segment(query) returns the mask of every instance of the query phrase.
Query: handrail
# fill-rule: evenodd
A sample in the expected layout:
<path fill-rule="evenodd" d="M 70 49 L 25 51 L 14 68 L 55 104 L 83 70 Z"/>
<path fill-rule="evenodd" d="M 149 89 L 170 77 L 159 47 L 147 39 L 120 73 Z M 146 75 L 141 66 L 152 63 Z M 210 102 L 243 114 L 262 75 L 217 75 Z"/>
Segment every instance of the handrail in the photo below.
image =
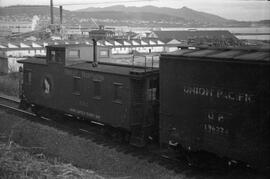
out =
<path fill-rule="evenodd" d="M 151 55 L 136 53 L 138 54 L 133 53 L 136 51 L 132 51 L 132 66 L 136 65 L 135 64 L 135 57 L 142 57 L 146 58 L 144 60 L 144 66 L 145 72 L 148 67 L 147 66 L 147 57 L 150 56 L 151 58 L 151 65 L 150 67 L 153 71 L 154 67 L 154 57 L 158 57 L 160 55 L 153 55 L 149 56 Z"/>

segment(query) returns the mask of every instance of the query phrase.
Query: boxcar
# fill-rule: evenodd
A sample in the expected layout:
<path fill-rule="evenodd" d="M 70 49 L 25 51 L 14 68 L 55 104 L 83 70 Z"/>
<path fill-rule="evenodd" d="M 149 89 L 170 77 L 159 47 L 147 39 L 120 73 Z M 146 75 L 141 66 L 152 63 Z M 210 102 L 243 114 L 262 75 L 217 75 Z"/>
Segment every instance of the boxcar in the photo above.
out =
<path fill-rule="evenodd" d="M 107 125 L 127 131 L 131 133 L 131 141 L 136 145 L 144 145 L 144 139 L 149 136 L 155 121 L 153 116 L 156 116 L 153 103 L 157 100 L 158 74 L 157 69 L 134 66 L 104 63 L 92 63 L 93 57 L 86 54 L 92 51 L 91 46 L 70 46 L 53 46 L 47 47 L 47 59 L 41 59 L 34 58 L 26 60 L 20 62 L 24 64 L 24 69 L 23 95 L 22 99 L 36 108 L 47 108 L 55 110 L 85 119 L 103 125 Z M 105 52 L 97 53 L 99 59 L 100 57 Z M 99 52 L 106 49 L 99 48 Z"/>
<path fill-rule="evenodd" d="M 160 142 L 164 145 L 180 145 L 185 148 L 195 151 L 201 150 L 210 152 L 233 159 L 247 162 L 259 166 L 269 166 L 270 150 L 269 140 L 270 96 L 270 55 L 268 51 L 259 50 L 229 49 L 210 49 L 200 50 L 181 50 L 172 54 L 162 54 L 160 60 Z"/>

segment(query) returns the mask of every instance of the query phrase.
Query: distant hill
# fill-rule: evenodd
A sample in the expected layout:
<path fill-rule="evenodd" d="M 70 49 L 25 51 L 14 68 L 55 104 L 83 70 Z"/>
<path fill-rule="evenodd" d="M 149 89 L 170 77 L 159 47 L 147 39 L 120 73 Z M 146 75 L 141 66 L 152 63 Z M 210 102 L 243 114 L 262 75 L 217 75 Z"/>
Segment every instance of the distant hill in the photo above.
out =
<path fill-rule="evenodd" d="M 270 27 L 270 20 L 263 20 L 259 21 L 253 22 L 253 25 L 258 26 L 266 26 Z"/>
<path fill-rule="evenodd" d="M 117 12 L 140 13 L 144 12 L 145 13 L 157 13 L 169 16 L 172 16 L 195 22 L 206 24 L 221 24 L 225 23 L 232 22 L 232 20 L 228 20 L 219 16 L 193 10 L 187 7 L 179 8 L 181 9 L 176 9 L 164 7 L 147 6 L 141 7 L 127 7 L 120 5 L 116 5 L 118 6 L 113 6 L 102 8 L 95 8 L 91 7 L 89 8 L 78 10 L 80 12 L 97 12 L 112 11 Z"/>
<path fill-rule="evenodd" d="M 19 16 L 26 15 L 24 16 L 42 15 L 50 15 L 50 7 L 48 6 L 41 6 L 33 5 L 35 6 L 27 5 L 16 5 L 18 6 L 0 7 L 0 16 Z M 58 8 L 54 8 L 54 13 L 57 13 L 57 15 L 59 14 L 59 10 Z M 64 13 L 68 13 L 69 11 L 64 10 Z"/>
<path fill-rule="evenodd" d="M 113 6 L 102 8 L 89 8 L 78 10 L 80 12 L 101 12 L 107 11 L 122 12 L 135 13 L 133 12 L 140 13 L 144 12 L 153 13 L 157 13 L 165 15 L 177 17 L 189 21 L 193 24 L 203 25 L 210 26 L 221 26 L 228 25 L 228 26 L 237 24 L 237 20 L 229 20 L 216 15 L 211 14 L 203 12 L 193 10 L 187 7 L 183 7 L 179 9 L 176 9 L 164 7 L 147 6 L 141 7 L 127 7 L 120 5 L 116 5 L 118 6 Z"/>
<path fill-rule="evenodd" d="M 113 19 L 123 21 L 129 21 L 127 20 L 134 21 L 147 21 L 164 22 L 179 22 L 186 23 L 189 21 L 183 18 L 169 15 L 168 15 L 152 12 L 137 12 L 117 11 L 94 11 L 92 12 L 78 12 L 75 14 L 79 17 L 84 18 L 90 18 L 88 17 L 99 19 Z"/>
<path fill-rule="evenodd" d="M 259 25 L 261 26 L 266 25 L 270 26 L 269 20 L 262 21 L 258 22 L 250 22 L 231 20 L 223 18 L 219 16 L 203 12 L 193 10 L 187 7 L 176 9 L 171 8 L 150 6 L 138 7 L 127 7 L 119 5 L 117 6 L 113 6 L 102 8 L 92 8 L 94 7 L 79 10 L 77 11 L 72 11 L 64 10 L 63 13 L 64 18 L 64 22 L 68 24 L 80 24 L 84 22 L 89 23 L 89 18 L 94 18 L 97 23 L 107 25 L 129 26 L 152 27 L 221 27 L 244 26 Z M 21 19 L 28 17 L 28 19 L 36 15 L 43 16 L 43 20 L 49 21 L 50 13 L 50 6 L 11 6 L 9 7 L 0 7 L 0 18 L 6 16 L 10 16 L 9 18 L 13 16 L 19 17 Z M 59 18 L 59 9 L 54 7 L 54 14 L 56 21 L 56 23 Z"/>

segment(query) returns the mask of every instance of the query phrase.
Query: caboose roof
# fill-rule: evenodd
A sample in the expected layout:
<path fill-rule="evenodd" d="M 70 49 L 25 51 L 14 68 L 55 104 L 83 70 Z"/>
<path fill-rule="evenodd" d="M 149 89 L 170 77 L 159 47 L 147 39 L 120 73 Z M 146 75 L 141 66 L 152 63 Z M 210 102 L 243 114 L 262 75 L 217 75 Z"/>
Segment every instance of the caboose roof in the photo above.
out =
<path fill-rule="evenodd" d="M 141 67 L 139 66 L 135 66 L 119 64 L 109 63 L 99 63 L 97 67 L 93 67 L 92 63 L 90 62 L 83 62 L 85 63 L 80 63 L 67 66 L 66 67 L 66 68 L 83 70 L 97 72 L 104 73 L 108 73 L 122 75 L 139 74 L 146 74 L 150 72 L 157 71 L 159 70 L 155 68 L 154 69 Z"/>
<path fill-rule="evenodd" d="M 65 68 L 81 70 L 90 71 L 94 72 L 107 73 L 119 75 L 129 75 L 136 74 L 138 75 L 147 74 L 151 72 L 158 72 L 158 68 L 146 68 L 142 66 L 135 66 L 122 64 L 110 63 L 106 63 L 100 62 L 97 67 L 93 67 L 92 62 L 82 62 L 80 63 L 73 64 L 71 65 L 65 66 Z M 42 65 L 46 65 L 47 63 L 45 58 L 30 58 L 23 60 L 19 60 L 16 62 L 21 63 L 25 63 Z"/>
<path fill-rule="evenodd" d="M 26 63 L 35 64 L 46 65 L 47 64 L 46 59 L 45 57 L 41 58 L 36 58 L 32 57 L 34 58 L 29 58 L 22 60 L 17 60 L 18 63 Z"/>

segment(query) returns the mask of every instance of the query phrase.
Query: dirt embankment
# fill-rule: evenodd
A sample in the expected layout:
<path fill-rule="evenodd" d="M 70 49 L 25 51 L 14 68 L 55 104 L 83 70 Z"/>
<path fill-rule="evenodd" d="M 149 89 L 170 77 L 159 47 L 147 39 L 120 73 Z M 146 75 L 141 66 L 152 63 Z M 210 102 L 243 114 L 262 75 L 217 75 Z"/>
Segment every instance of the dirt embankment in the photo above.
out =
<path fill-rule="evenodd" d="M 147 162 L 147 161 L 117 151 L 97 144 L 91 141 L 76 136 L 72 136 L 65 132 L 56 130 L 56 129 L 26 120 L 0 111 L 0 136 L 6 136 L 9 141 L 14 141 L 24 147 L 35 149 L 36 153 L 40 154 L 41 153 L 51 157 L 57 157 L 62 161 L 66 162 L 79 167 L 90 169 L 107 178 L 115 177 L 134 178 L 185 178 L 185 176 L 180 174 L 176 174 L 172 171 L 166 169 L 156 164 Z"/>
<path fill-rule="evenodd" d="M 19 73 L 13 73 L 5 75 L 0 75 L 0 93 L 6 94 L 7 95 L 14 96 L 18 97 L 19 91 Z"/>
<path fill-rule="evenodd" d="M 68 178 L 72 179 L 76 178 L 85 179 L 104 179 L 102 176 L 96 175 L 94 171 L 77 168 L 70 164 L 65 164 L 60 162 L 56 160 L 52 160 L 48 158 L 46 158 L 44 154 L 40 153 L 34 153 L 36 154 L 31 153 L 35 148 L 22 147 L 18 145 L 11 141 L 4 141 L 5 136 L 0 136 L 2 140 L 0 138 L 0 178 L 43 178 L 64 178 L 68 179 Z"/>

